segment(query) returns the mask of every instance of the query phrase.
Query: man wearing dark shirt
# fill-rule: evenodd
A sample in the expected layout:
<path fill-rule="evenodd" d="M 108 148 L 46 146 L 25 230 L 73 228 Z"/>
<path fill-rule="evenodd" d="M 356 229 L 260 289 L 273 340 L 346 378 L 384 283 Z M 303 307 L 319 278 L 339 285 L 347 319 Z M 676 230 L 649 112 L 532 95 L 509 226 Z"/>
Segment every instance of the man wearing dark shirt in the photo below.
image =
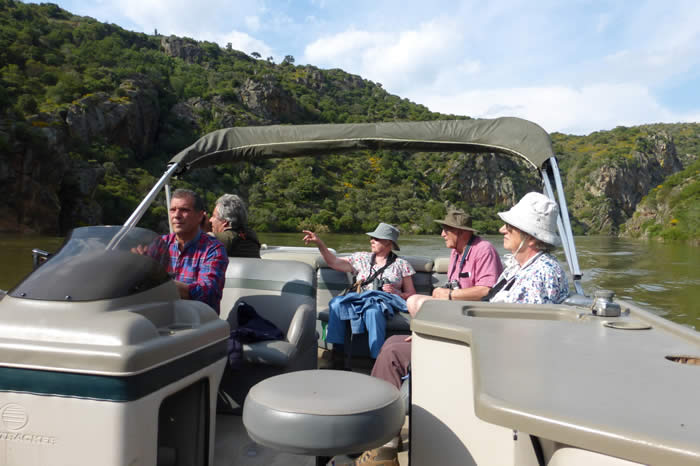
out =
<path fill-rule="evenodd" d="M 216 202 L 211 218 L 212 231 L 215 237 L 225 245 L 229 257 L 247 257 L 260 258 L 260 243 L 255 232 L 248 227 L 248 217 L 245 205 L 239 196 L 231 194 L 223 194 Z"/>

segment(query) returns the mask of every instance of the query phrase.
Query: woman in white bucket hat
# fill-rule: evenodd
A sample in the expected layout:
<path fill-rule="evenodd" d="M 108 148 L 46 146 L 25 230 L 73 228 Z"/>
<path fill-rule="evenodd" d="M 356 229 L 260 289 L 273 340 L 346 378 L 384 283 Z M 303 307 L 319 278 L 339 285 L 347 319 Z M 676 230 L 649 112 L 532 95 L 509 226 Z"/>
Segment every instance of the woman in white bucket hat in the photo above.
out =
<path fill-rule="evenodd" d="M 506 268 L 487 298 L 492 302 L 545 303 L 560 303 L 569 295 L 568 280 L 560 264 L 550 252 L 561 243 L 557 230 L 557 220 L 559 213 L 558 205 L 543 194 L 530 191 L 516 205 L 506 212 L 499 212 L 498 216 L 506 223 L 498 231 L 504 235 L 504 248 L 511 251 L 512 255 L 506 262 Z"/>

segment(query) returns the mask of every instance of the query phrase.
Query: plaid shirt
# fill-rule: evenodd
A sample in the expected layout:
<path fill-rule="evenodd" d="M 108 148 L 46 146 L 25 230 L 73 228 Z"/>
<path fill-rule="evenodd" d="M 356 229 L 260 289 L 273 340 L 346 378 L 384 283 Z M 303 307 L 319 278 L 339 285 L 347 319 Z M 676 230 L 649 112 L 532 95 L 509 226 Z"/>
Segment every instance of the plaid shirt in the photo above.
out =
<path fill-rule="evenodd" d="M 164 235 L 149 247 L 148 254 L 161 262 L 173 279 L 189 284 L 189 294 L 191 299 L 202 301 L 212 307 L 218 314 L 220 310 L 220 303 L 225 280 L 225 272 L 228 265 L 228 257 L 224 245 L 214 238 L 200 231 L 198 236 L 185 244 L 181 253 L 175 234 Z"/>

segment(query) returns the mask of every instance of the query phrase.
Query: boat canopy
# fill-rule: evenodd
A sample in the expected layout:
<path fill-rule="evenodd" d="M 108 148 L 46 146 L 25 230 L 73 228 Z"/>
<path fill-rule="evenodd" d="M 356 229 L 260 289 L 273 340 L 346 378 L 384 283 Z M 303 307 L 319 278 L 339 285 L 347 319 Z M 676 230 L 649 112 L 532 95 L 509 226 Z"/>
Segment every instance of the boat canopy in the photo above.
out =
<path fill-rule="evenodd" d="M 218 130 L 207 134 L 172 158 L 169 164 L 178 164 L 181 171 L 223 163 L 283 157 L 294 157 L 327 153 L 382 149 L 420 151 L 446 151 L 476 153 L 491 152 L 520 156 L 536 168 L 541 168 L 544 162 L 554 156 L 550 137 L 544 129 L 532 122 L 514 117 L 505 117 L 494 119 L 445 120 L 416 122 L 390 122 L 351 124 L 330 124 L 293 126 L 285 125 L 250 127 L 236 127 Z"/>
<path fill-rule="evenodd" d="M 577 292 L 583 294 L 580 282 L 582 276 L 578 263 L 563 186 L 550 137 L 547 132 L 535 123 L 515 117 L 503 117 L 494 119 L 443 120 L 416 122 L 387 122 L 354 124 L 286 125 L 251 127 L 236 127 L 214 131 L 204 136 L 172 158 L 166 171 L 126 222 L 120 234 L 116 235 L 108 249 L 114 248 L 131 228 L 136 225 L 162 188 L 166 190 L 166 202 L 169 208 L 169 180 L 173 175 L 182 174 L 190 169 L 234 162 L 252 162 L 260 159 L 307 156 L 368 150 L 401 150 L 415 152 L 447 152 L 480 153 L 491 152 L 521 157 L 541 173 L 545 194 L 559 205 L 560 213 L 557 224 Z"/>

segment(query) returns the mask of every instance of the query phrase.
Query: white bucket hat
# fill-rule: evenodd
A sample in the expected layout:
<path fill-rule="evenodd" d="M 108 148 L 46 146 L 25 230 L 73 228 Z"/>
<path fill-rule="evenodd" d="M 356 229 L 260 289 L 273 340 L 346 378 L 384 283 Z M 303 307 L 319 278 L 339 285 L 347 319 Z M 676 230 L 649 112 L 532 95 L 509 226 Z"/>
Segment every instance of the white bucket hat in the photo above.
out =
<path fill-rule="evenodd" d="M 499 212 L 498 215 L 504 222 L 511 225 L 545 243 L 555 246 L 561 245 L 560 237 L 557 232 L 557 221 L 559 210 L 556 203 L 541 193 L 531 192 L 525 195 L 516 205 L 506 212 Z"/>
<path fill-rule="evenodd" d="M 400 250 L 397 242 L 399 234 L 399 230 L 395 227 L 391 225 L 384 223 L 380 223 L 373 232 L 367 232 L 366 234 L 374 238 L 392 240 L 395 250 Z"/>

